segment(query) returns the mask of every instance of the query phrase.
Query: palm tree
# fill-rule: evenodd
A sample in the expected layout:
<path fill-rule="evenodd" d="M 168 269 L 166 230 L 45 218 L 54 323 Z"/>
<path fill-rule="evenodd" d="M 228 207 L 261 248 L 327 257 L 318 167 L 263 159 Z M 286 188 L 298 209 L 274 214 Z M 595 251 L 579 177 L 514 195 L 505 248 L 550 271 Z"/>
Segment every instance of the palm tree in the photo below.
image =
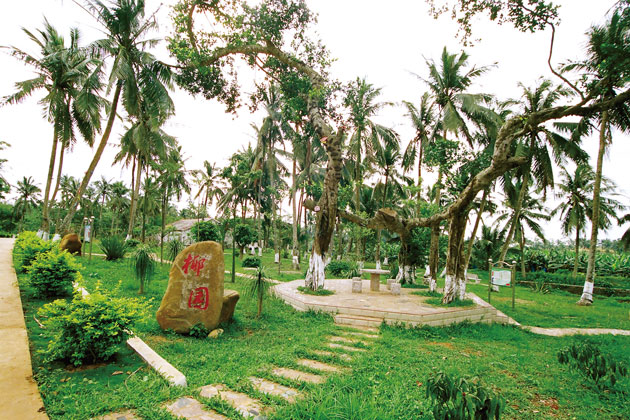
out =
<path fill-rule="evenodd" d="M 505 223 L 501 231 L 503 237 L 505 232 L 512 230 L 515 234 L 521 253 L 521 270 L 524 279 L 525 277 L 525 262 L 524 249 L 526 240 L 525 227 L 529 228 L 532 232 L 544 242 L 547 241 L 538 220 L 551 220 L 548 210 L 544 207 L 542 198 L 529 195 L 529 189 L 523 198 L 521 192 L 523 187 L 517 183 L 509 186 L 505 189 L 509 191 L 507 195 L 505 205 L 507 209 L 496 219 L 495 224 Z M 519 207 L 517 212 L 517 205 Z"/>
<path fill-rule="evenodd" d="M 142 218 L 141 241 L 145 243 L 146 225 L 146 219 L 155 216 L 158 212 L 160 208 L 160 200 L 159 202 L 160 193 L 159 186 L 155 178 L 151 176 L 147 176 L 143 181 L 142 194 L 139 198 L 138 207 L 142 209 Z"/>
<path fill-rule="evenodd" d="M 114 0 L 110 8 L 100 0 L 86 0 L 87 8 L 103 27 L 107 37 L 92 44 L 92 48 L 103 57 L 112 57 L 107 91 L 114 88 L 107 123 L 95 153 L 61 227 L 62 232 L 67 230 L 77 208 L 81 196 L 87 187 L 106 146 L 112 129 L 119 101 L 122 95 L 124 108 L 129 116 L 145 123 L 161 113 L 155 109 L 173 108 L 166 86 L 170 86 L 171 72 L 167 66 L 160 62 L 150 53 L 145 50 L 157 44 L 156 40 L 143 38 L 149 31 L 157 28 L 157 23 L 153 16 L 145 20 L 145 0 Z"/>
<path fill-rule="evenodd" d="M 126 210 L 129 206 L 129 200 L 127 197 L 129 190 L 122 181 L 117 181 L 112 184 L 111 189 L 111 197 L 108 203 L 111 210 L 113 214 L 112 217 L 112 223 L 110 229 L 110 234 L 113 234 L 118 220 Z"/>
<path fill-rule="evenodd" d="M 623 12 L 624 2 L 619 2 L 609 21 L 602 25 L 592 27 L 588 34 L 589 39 L 586 49 L 587 58 L 581 62 L 572 63 L 564 68 L 568 70 L 576 69 L 584 71 L 584 78 L 589 95 L 604 100 L 614 97 L 621 89 L 625 88 L 630 80 L 630 67 L 628 57 L 630 57 L 630 40 L 627 35 L 630 27 L 630 15 Z M 594 180 L 592 205 L 593 209 L 591 235 L 588 256 L 588 264 L 583 292 L 578 304 L 583 305 L 591 305 L 593 301 L 592 291 L 594 286 L 595 268 L 595 258 L 599 226 L 603 162 L 604 155 L 608 145 L 612 140 L 612 126 L 625 132 L 630 131 L 630 106 L 625 102 L 615 107 L 581 120 L 578 124 L 573 136 L 578 137 L 588 134 L 597 124 L 599 131 L 599 147 Z"/>
<path fill-rule="evenodd" d="M 52 146 L 42 208 L 42 223 L 40 229 L 47 236 L 50 228 L 49 211 L 49 198 L 57 152 L 58 142 L 62 144 L 57 185 L 59 185 L 64 148 L 76 141 L 75 127 L 79 130 L 88 144 L 92 145 L 95 132 L 100 129 L 100 110 L 101 102 L 96 93 L 100 86 L 97 73 L 91 73 L 96 61 L 89 57 L 85 50 L 79 47 L 79 30 L 75 28 L 70 31 L 70 42 L 66 47 L 65 38 L 45 19 L 43 30 L 39 30 L 35 33 L 22 29 L 40 49 L 40 56 L 31 55 L 15 47 L 11 48 L 11 54 L 35 69 L 36 77 L 16 83 L 17 92 L 2 99 L 3 104 L 13 104 L 21 102 L 39 90 L 46 91 L 46 96 L 39 101 L 47 118 L 53 125 L 53 133 Z"/>
<path fill-rule="evenodd" d="M 363 184 L 363 171 L 369 171 L 375 157 L 382 149 L 398 144 L 398 137 L 394 131 L 384 126 L 375 123 L 372 118 L 384 107 L 390 105 L 390 103 L 375 101 L 381 93 L 381 88 L 376 88 L 365 80 L 357 78 L 350 86 L 343 104 L 350 109 L 350 120 L 353 130 L 349 142 L 348 149 L 354 164 L 354 204 L 357 214 L 361 212 L 360 190 Z M 363 255 L 362 246 L 357 246 L 357 258 L 362 261 Z M 357 236 L 357 245 L 363 244 L 361 238 Z"/>
<path fill-rule="evenodd" d="M 195 182 L 199 188 L 197 193 L 194 198 L 197 199 L 203 194 L 203 205 L 204 209 L 203 218 L 205 218 L 206 210 L 209 202 L 211 206 L 215 198 L 219 199 L 222 193 L 220 174 L 215 164 L 211 164 L 208 160 L 204 160 L 203 164 L 204 168 L 200 170 L 195 170 L 191 172 L 195 177 Z"/>
<path fill-rule="evenodd" d="M 34 184 L 32 177 L 23 177 L 23 179 L 17 183 L 17 190 L 18 196 L 13 209 L 15 216 L 19 217 L 18 231 L 21 231 L 24 219 L 24 218 L 29 211 L 40 203 L 39 196 L 41 189 Z"/>
<path fill-rule="evenodd" d="M 186 178 L 186 171 L 184 165 L 184 160 L 181 153 L 181 145 L 170 150 L 167 159 L 160 164 L 158 181 L 162 194 L 161 223 L 160 246 L 160 260 L 163 261 L 164 235 L 167 206 L 170 198 L 174 193 L 179 201 L 183 192 L 190 193 L 190 187 Z"/>
<path fill-rule="evenodd" d="M 96 190 L 97 195 L 101 198 L 101 203 L 99 213 L 99 219 L 103 218 L 102 217 L 102 212 L 105 205 L 105 200 L 110 197 L 112 185 L 110 180 L 109 182 L 104 176 L 101 176 L 101 180 L 98 180 L 94 183 Z"/>
<path fill-rule="evenodd" d="M 514 209 L 512 221 L 507 232 L 500 256 L 499 261 L 503 262 L 517 226 L 517 221 L 522 204 L 529 189 L 532 178 L 536 181 L 537 187 L 546 194 L 546 190 L 554 185 L 553 162 L 561 166 L 567 156 L 576 162 L 584 160 L 588 155 L 580 148 L 578 142 L 569 139 L 541 125 L 536 131 L 532 131 L 515 146 L 518 153 L 528 157 L 528 162 L 513 171 L 504 174 L 504 185 L 508 187 L 513 184 L 508 178 L 512 176 L 520 179 L 520 189 L 518 197 L 514 203 Z M 552 108 L 559 100 L 568 96 L 570 92 L 562 87 L 556 87 L 548 80 L 542 80 L 533 90 L 520 84 L 523 91 L 523 107 L 525 113 L 532 113 Z M 551 147 L 551 154 L 548 148 Z"/>

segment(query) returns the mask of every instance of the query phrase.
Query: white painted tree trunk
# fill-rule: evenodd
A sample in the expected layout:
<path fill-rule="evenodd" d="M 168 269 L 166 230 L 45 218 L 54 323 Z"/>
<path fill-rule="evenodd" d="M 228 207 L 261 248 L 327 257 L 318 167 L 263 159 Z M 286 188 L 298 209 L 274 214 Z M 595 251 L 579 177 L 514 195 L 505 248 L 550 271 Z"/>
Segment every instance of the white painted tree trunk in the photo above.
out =
<path fill-rule="evenodd" d="M 435 278 L 429 277 L 428 284 L 430 293 L 431 292 L 435 292 L 437 288 L 437 282 Z"/>
<path fill-rule="evenodd" d="M 309 266 L 306 277 L 305 282 L 305 286 L 310 288 L 314 290 L 324 287 L 325 273 L 325 265 L 324 256 L 320 255 L 314 251 L 309 262 Z"/>
<path fill-rule="evenodd" d="M 262 257 L 262 249 L 260 246 L 258 249 L 258 256 L 261 257 Z"/>
<path fill-rule="evenodd" d="M 376 264 L 376 269 L 379 270 L 381 269 L 381 265 L 380 261 L 377 261 Z"/>
<path fill-rule="evenodd" d="M 446 304 L 451 302 L 455 299 L 456 293 L 457 283 L 456 279 L 454 275 L 446 274 L 445 279 L 444 295 L 442 301 L 442 303 Z"/>
<path fill-rule="evenodd" d="M 414 284 L 415 276 L 415 267 L 406 265 L 402 265 L 399 269 L 398 273 L 396 277 L 396 282 L 401 283 Z"/>
<path fill-rule="evenodd" d="M 594 302 L 593 301 L 593 295 L 594 283 L 586 280 L 583 288 L 583 292 L 580 301 L 584 301 L 590 303 Z"/>
<path fill-rule="evenodd" d="M 466 279 L 465 277 L 463 278 L 457 278 L 457 290 L 458 298 L 459 300 L 463 300 L 465 299 L 466 289 Z"/>
<path fill-rule="evenodd" d="M 297 255 L 293 255 L 292 258 L 292 266 L 294 270 L 299 270 L 299 259 Z"/>
<path fill-rule="evenodd" d="M 383 265 L 388 265 L 388 257 L 385 257 L 383 263 Z"/>
<path fill-rule="evenodd" d="M 275 254 L 275 257 L 274 262 L 277 264 L 279 264 L 280 260 L 280 255 L 277 251 Z"/>

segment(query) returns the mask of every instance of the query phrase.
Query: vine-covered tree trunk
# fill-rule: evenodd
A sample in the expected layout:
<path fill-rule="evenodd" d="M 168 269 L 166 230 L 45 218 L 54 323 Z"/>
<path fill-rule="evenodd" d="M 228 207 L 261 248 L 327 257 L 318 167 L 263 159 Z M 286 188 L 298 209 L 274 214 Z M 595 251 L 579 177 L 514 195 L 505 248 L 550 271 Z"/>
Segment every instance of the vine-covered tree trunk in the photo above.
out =
<path fill-rule="evenodd" d="M 461 300 L 465 298 L 466 284 L 463 249 L 464 237 L 466 226 L 467 214 L 454 214 L 449 221 L 449 238 L 444 293 L 442 302 L 446 304 L 451 302 L 456 298 Z"/>
<path fill-rule="evenodd" d="M 411 231 L 407 231 L 400 234 L 400 246 L 398 258 L 399 265 L 399 269 L 395 280 L 401 284 L 413 284 L 416 277 L 416 266 L 415 261 L 412 260 L 410 247 L 411 245 Z"/>
<path fill-rule="evenodd" d="M 293 157 L 292 178 L 292 214 L 293 212 L 292 219 L 292 270 L 300 270 L 299 262 L 298 237 L 298 224 L 297 205 L 296 201 L 297 195 L 297 162 L 295 156 Z"/>
<path fill-rule="evenodd" d="M 574 278 L 577 277 L 579 265 L 579 257 L 580 235 L 580 226 L 576 226 L 575 250 L 575 256 L 574 267 L 572 275 Z"/>
<path fill-rule="evenodd" d="M 317 213 L 313 249 L 305 281 L 306 286 L 314 290 L 324 286 L 326 258 L 335 226 L 337 215 L 337 202 L 339 181 L 341 177 L 342 161 L 341 144 L 344 130 L 340 130 L 334 135 L 318 113 L 311 112 L 311 118 L 325 146 L 328 157 L 328 162 L 322 195 L 315 209 Z"/>
<path fill-rule="evenodd" d="M 486 188 L 483 193 L 480 205 L 475 222 L 468 246 L 466 256 L 466 270 L 469 264 L 476 236 L 482 215 L 484 211 L 487 200 L 487 196 L 490 188 Z"/>
<path fill-rule="evenodd" d="M 440 229 L 439 223 L 430 226 L 431 232 L 430 242 L 429 259 L 429 269 L 430 273 L 429 286 L 437 284 L 438 273 L 439 265 L 439 245 Z"/>
<path fill-rule="evenodd" d="M 600 196 L 602 176 L 603 159 L 605 154 L 608 125 L 608 112 L 604 111 L 602 114 L 600 130 L 598 157 L 593 190 L 592 213 L 592 229 L 589 247 L 588 262 L 585 282 L 580 300 L 578 302 L 579 305 L 591 305 L 593 301 L 593 293 L 595 273 L 595 260 L 599 226 L 600 208 Z"/>

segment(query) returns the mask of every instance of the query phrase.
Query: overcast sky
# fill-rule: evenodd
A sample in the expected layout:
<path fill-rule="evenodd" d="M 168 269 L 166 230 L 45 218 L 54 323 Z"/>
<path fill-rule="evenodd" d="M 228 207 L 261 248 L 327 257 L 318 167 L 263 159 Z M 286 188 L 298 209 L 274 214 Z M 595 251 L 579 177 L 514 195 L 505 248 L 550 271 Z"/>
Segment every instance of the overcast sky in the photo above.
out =
<path fill-rule="evenodd" d="M 457 29 L 447 15 L 436 21 L 429 16 L 426 4 L 420 0 L 394 0 L 387 2 L 372 0 L 311 0 L 306 3 L 319 14 L 318 33 L 336 60 L 332 67 L 332 76 L 346 83 L 361 76 L 383 91 L 381 100 L 399 103 L 404 100 L 417 103 L 426 87 L 414 74 L 426 76 L 426 59 L 438 60 L 444 45 L 453 53 L 463 49 L 456 35 Z M 475 37 L 482 38 L 473 47 L 465 48 L 473 65 L 497 65 L 470 90 L 491 93 L 502 99 L 519 96 L 518 81 L 532 87 L 540 76 L 553 78 L 546 65 L 550 33 L 522 34 L 507 25 L 502 26 L 480 19 L 473 28 Z M 223 106 L 214 101 L 194 98 L 179 89 L 172 94 L 177 112 L 164 129 L 178 138 L 186 157 L 188 169 L 201 168 L 204 159 L 223 166 L 230 155 L 254 139 L 251 123 L 260 124 L 262 114 L 251 115 L 245 108 L 236 117 L 225 113 Z M 0 107 L 0 139 L 10 143 L 12 147 L 0 153 L 8 160 L 3 175 L 13 184 L 24 176 L 32 176 L 43 190 L 50 154 L 52 127 L 43 117 L 38 101 L 42 95 L 38 95 L 19 105 Z M 39 52 L 22 31 L 22 27 L 33 30 L 41 27 L 45 16 L 61 32 L 67 35 L 70 27 L 80 27 L 84 44 L 102 36 L 99 28 L 89 15 L 70 0 L 24 0 L 4 3 L 0 17 L 0 45 L 16 46 L 34 54 Z M 615 2 L 611 0 L 562 0 L 560 13 L 562 22 L 558 28 L 553 60 L 554 64 L 582 58 L 586 31 L 591 24 L 603 22 L 605 14 Z M 621 200 L 627 204 L 627 162 L 630 150 L 627 136 L 617 134 L 604 165 L 604 174 L 616 182 L 624 195 Z M 124 123 L 117 120 L 108 145 L 92 181 L 105 177 L 130 181 L 129 170 L 111 164 Z M 30 78 L 32 74 L 24 65 L 4 52 L 0 52 L 0 97 L 14 92 L 14 82 Z M 414 134 L 401 106 L 394 106 L 384 111 L 378 121 L 394 128 L 401 134 L 404 146 Z M 78 143 L 70 157 L 66 157 L 64 173 L 81 178 L 92 156 L 91 148 Z M 163 3 L 159 13 L 160 33 L 154 36 L 165 37 L 172 31 L 168 17 L 173 0 L 158 1 L 147 0 L 147 7 L 151 12 Z M 598 140 L 593 137 L 583 144 L 591 156 L 594 167 Z M 546 232 L 549 238 L 561 238 L 558 222 L 547 225 Z M 621 228 L 613 228 L 603 236 L 619 238 Z M 170 62 L 163 44 L 157 51 L 159 57 Z"/>

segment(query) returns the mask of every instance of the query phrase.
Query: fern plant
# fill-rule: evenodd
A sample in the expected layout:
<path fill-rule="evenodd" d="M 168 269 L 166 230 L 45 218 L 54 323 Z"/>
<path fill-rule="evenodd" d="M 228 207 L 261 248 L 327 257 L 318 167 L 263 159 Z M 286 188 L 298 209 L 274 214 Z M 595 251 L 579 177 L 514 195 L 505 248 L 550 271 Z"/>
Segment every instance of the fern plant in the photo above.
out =
<path fill-rule="evenodd" d="M 139 245 L 134 252 L 132 258 L 132 263 L 136 279 L 138 280 L 140 285 L 139 294 L 143 294 L 145 285 L 148 284 L 155 271 L 155 262 L 151 251 L 149 247 L 145 245 Z"/>

